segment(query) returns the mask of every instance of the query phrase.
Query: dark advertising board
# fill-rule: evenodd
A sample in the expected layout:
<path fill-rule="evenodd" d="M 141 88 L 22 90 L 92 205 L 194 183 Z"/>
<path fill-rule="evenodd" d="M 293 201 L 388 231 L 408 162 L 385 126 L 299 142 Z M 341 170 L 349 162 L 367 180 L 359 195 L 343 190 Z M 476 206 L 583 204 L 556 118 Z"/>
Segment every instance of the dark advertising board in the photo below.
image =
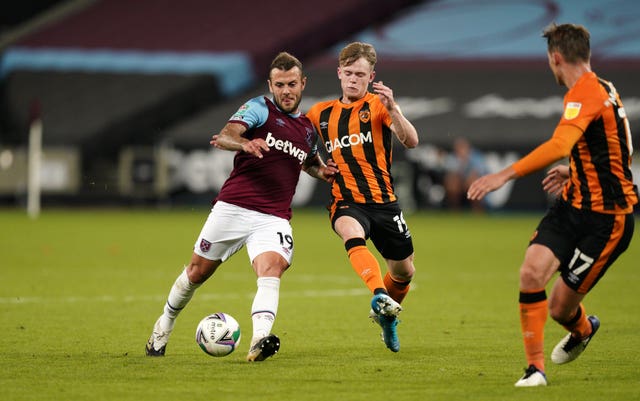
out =
<path fill-rule="evenodd" d="M 408 208 L 444 208 L 442 183 L 443 161 L 456 137 L 465 137 L 485 156 L 487 171 L 496 171 L 512 163 L 551 136 L 562 111 L 562 100 L 566 89 L 556 83 L 544 60 L 533 60 L 508 63 L 488 62 L 460 62 L 454 63 L 432 62 L 390 63 L 378 62 L 376 80 L 382 80 L 394 90 L 394 94 L 403 111 L 416 127 L 421 138 L 417 149 L 406 150 L 396 141 L 394 148 L 394 173 L 396 189 L 402 193 L 401 198 Z M 215 194 L 230 170 L 232 155 L 208 149 L 208 134 L 221 128 L 245 97 L 227 103 L 168 133 L 171 143 L 179 149 L 172 152 L 175 160 L 173 189 L 186 188 L 186 193 Z M 486 206 L 492 209 L 535 210 L 544 208 L 549 202 L 540 185 L 543 171 L 510 183 L 489 197 Z M 596 69 L 601 76 L 613 82 L 623 97 L 632 128 L 640 126 L 640 77 L 630 72 L 631 65 L 617 64 Z M 339 97 L 340 89 L 333 61 L 321 61 L 307 70 L 308 81 L 302 104 L 303 111 L 316 101 Z M 303 174 L 295 200 L 296 206 L 325 205 L 328 200 L 328 187 Z M 258 90 L 245 98 L 264 93 Z"/>

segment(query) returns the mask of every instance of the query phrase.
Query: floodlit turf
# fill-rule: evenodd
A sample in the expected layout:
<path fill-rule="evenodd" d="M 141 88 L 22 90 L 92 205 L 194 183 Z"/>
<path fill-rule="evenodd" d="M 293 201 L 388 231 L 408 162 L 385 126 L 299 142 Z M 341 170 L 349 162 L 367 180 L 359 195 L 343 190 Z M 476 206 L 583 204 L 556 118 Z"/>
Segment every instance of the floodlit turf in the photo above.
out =
<path fill-rule="evenodd" d="M 603 325 L 584 355 L 570 365 L 556 366 L 547 360 L 548 388 L 519 389 L 513 386 L 525 367 L 517 315 L 518 269 L 528 239 L 541 214 L 476 216 L 467 214 L 419 213 L 405 216 L 414 237 L 417 270 L 413 290 L 406 299 L 399 327 L 401 350 L 396 354 L 387 350 L 379 338 L 379 329 L 367 319 L 370 296 L 349 266 L 341 243 L 331 231 L 324 211 L 295 211 L 293 221 L 296 244 L 295 262 L 282 281 L 279 314 L 274 329 L 283 342 L 279 353 L 265 362 L 250 364 L 244 361 L 252 329 L 249 314 L 256 281 L 243 249 L 228 262 L 198 291 L 179 319 L 164 358 L 146 358 L 143 348 L 175 277 L 189 257 L 191 248 L 208 211 L 204 208 L 178 211 L 46 210 L 38 220 L 29 220 L 23 210 L 0 210 L 0 400 L 155 400 L 382 400 L 637 400 L 640 393 L 640 322 L 637 318 L 640 307 L 640 250 L 638 230 L 630 248 L 586 299 L 587 312 L 599 315 Z M 214 358 L 203 353 L 194 342 L 195 327 L 202 316 L 219 310 L 229 313 L 239 321 L 244 335 L 239 349 L 228 357 Z M 547 325 L 545 350 L 548 354 L 565 332 L 550 320 Z"/>

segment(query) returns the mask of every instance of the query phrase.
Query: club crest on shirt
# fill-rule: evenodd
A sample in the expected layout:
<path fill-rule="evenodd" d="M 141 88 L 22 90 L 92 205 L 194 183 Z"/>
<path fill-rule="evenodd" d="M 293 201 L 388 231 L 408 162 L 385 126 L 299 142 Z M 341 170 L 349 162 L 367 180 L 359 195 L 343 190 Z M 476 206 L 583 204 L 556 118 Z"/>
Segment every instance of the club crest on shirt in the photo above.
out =
<path fill-rule="evenodd" d="M 581 103 L 574 102 L 570 102 L 566 105 L 564 113 L 564 117 L 566 120 L 570 120 L 576 118 L 579 114 L 581 107 Z"/>
<path fill-rule="evenodd" d="M 246 113 L 249 110 L 250 106 L 247 102 L 238 109 L 230 119 L 233 120 L 243 120 Z"/>
<path fill-rule="evenodd" d="M 210 250 L 212 243 L 206 240 L 207 239 L 202 239 L 199 246 L 201 251 L 203 252 L 207 252 Z"/>
<path fill-rule="evenodd" d="M 306 131 L 306 135 L 305 139 L 307 144 L 311 147 L 313 144 L 313 132 L 310 128 L 306 127 L 305 126 Z"/>
<path fill-rule="evenodd" d="M 358 115 L 361 122 L 364 123 L 368 123 L 371 115 L 369 110 L 361 110 Z"/>

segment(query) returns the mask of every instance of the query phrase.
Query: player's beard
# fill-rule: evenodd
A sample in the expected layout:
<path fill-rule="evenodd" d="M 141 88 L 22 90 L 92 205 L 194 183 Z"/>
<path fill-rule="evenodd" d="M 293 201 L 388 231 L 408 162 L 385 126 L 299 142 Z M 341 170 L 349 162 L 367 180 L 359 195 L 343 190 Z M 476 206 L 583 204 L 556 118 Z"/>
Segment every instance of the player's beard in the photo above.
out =
<path fill-rule="evenodd" d="M 286 113 L 292 113 L 296 112 L 301 101 L 301 98 L 299 97 L 295 100 L 294 104 L 289 108 L 284 107 L 279 98 L 274 98 L 274 99 L 279 109 Z"/>

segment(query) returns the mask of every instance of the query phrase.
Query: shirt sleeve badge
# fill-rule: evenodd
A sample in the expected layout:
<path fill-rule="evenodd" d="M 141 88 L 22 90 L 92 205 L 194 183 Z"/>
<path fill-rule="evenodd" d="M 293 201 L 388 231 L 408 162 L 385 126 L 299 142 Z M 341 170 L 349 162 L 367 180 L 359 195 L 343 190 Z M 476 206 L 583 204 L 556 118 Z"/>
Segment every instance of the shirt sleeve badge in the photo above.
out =
<path fill-rule="evenodd" d="M 571 120 L 577 117 L 579 114 L 581 107 L 581 103 L 573 102 L 568 102 L 565 108 L 564 114 L 564 118 L 567 120 Z"/>

